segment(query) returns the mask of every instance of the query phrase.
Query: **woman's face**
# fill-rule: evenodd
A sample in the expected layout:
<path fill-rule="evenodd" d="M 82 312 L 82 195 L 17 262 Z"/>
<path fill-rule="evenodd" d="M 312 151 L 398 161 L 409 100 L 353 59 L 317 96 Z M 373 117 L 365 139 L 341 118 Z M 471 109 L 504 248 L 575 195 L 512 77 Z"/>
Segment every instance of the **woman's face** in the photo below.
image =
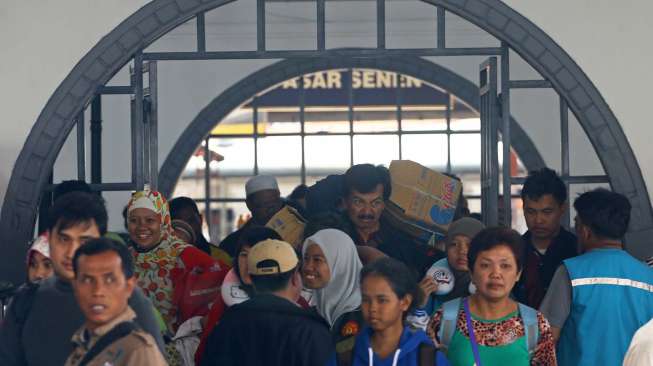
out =
<path fill-rule="evenodd" d="M 312 289 L 320 289 L 326 287 L 330 280 L 331 276 L 329 267 L 324 253 L 319 245 L 309 242 L 303 258 L 302 269 L 302 279 L 305 287 Z"/>
<path fill-rule="evenodd" d="M 140 248 L 147 249 L 152 248 L 159 244 L 161 237 L 161 219 L 160 215 L 153 211 L 145 208 L 137 208 L 129 212 L 128 223 L 128 229 L 131 240 L 135 242 Z"/>
<path fill-rule="evenodd" d="M 34 282 L 50 277 L 53 273 L 53 269 L 51 260 L 42 254 L 36 251 L 34 251 L 31 256 L 29 263 L 28 270 L 28 278 L 30 282 Z"/>
<path fill-rule="evenodd" d="M 468 236 L 459 234 L 454 236 L 449 245 L 447 251 L 448 263 L 455 269 L 459 271 L 469 271 L 468 265 L 468 261 L 467 256 L 471 240 Z"/>
<path fill-rule="evenodd" d="M 400 299 L 385 278 L 377 275 L 368 275 L 363 281 L 361 285 L 361 290 L 362 296 L 361 307 L 362 313 L 366 323 L 375 331 L 381 331 L 389 328 L 393 326 L 402 326 L 403 315 L 408 309 L 412 301 L 411 295 L 407 295 Z"/>
<path fill-rule="evenodd" d="M 250 276 L 248 272 L 248 263 L 247 265 L 248 254 L 251 249 L 250 246 L 243 245 L 241 248 L 237 258 L 238 264 L 239 276 L 243 284 L 248 285 L 252 285 L 252 281 Z"/>
<path fill-rule="evenodd" d="M 518 271 L 517 266 L 516 259 L 513 253 L 507 245 L 499 245 L 490 249 L 479 253 L 474 264 L 472 275 L 472 280 L 477 288 L 477 294 L 491 301 L 503 300 L 509 296 L 511 291 L 515 284 L 519 279 L 521 272 Z"/>

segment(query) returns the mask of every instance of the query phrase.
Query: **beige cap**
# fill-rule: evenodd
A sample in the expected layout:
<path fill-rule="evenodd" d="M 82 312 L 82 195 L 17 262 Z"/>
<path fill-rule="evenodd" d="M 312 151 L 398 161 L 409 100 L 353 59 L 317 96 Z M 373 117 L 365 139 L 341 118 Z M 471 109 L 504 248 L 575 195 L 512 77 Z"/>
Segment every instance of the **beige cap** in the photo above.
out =
<path fill-rule="evenodd" d="M 297 266 L 299 261 L 297 255 L 292 246 L 288 243 L 283 241 L 271 239 L 267 239 L 254 245 L 248 254 L 248 273 L 251 275 L 272 275 L 289 272 Z M 269 263 L 262 264 L 265 261 L 269 261 Z"/>

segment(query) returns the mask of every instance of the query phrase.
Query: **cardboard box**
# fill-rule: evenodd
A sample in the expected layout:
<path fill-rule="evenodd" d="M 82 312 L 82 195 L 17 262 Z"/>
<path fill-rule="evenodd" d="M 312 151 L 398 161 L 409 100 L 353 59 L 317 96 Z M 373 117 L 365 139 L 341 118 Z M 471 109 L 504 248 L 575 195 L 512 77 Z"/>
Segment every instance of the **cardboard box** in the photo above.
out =
<path fill-rule="evenodd" d="M 397 206 L 389 212 L 399 217 L 405 221 L 414 221 L 416 225 L 430 228 L 437 232 L 446 233 L 447 229 L 453 218 L 463 184 L 457 180 L 432 170 L 412 161 L 404 160 L 396 160 L 391 162 L 389 170 L 392 182 L 392 193 L 389 200 Z"/>
<path fill-rule="evenodd" d="M 287 205 L 286 205 L 272 217 L 265 227 L 271 228 L 279 233 L 283 240 L 291 244 L 295 248 L 300 248 L 303 239 L 303 235 L 306 224 L 306 220 L 293 208 Z"/>

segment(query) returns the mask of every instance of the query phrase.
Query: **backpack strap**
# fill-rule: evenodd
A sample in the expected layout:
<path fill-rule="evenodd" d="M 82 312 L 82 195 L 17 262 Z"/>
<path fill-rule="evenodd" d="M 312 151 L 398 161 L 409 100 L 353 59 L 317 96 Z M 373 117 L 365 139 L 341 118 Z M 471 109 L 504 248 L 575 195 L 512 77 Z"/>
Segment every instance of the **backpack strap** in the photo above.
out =
<path fill-rule="evenodd" d="M 524 329 L 529 355 L 532 356 L 536 349 L 539 338 L 539 330 L 537 316 L 537 311 L 530 307 L 521 303 L 518 303 L 520 315 L 524 324 Z"/>
<path fill-rule="evenodd" d="M 418 359 L 417 366 L 431 366 L 435 365 L 436 355 L 436 348 L 432 344 L 426 343 L 421 343 L 418 348 Z"/>
<path fill-rule="evenodd" d="M 10 304 L 10 310 L 14 317 L 15 321 L 18 326 L 18 337 L 22 337 L 22 331 L 25 323 L 30 313 L 38 290 L 40 285 L 39 282 L 29 282 L 19 287 Z"/>
<path fill-rule="evenodd" d="M 455 332 L 457 319 L 460 308 L 461 298 L 457 298 L 446 302 L 442 306 L 443 310 L 441 323 L 438 332 L 438 338 L 442 346 L 447 349 Z"/>
<path fill-rule="evenodd" d="M 107 333 L 98 339 L 98 340 L 85 355 L 78 365 L 81 366 L 85 366 L 89 363 L 106 348 L 116 341 L 128 335 L 139 327 L 132 321 L 126 321 L 117 325 Z"/>

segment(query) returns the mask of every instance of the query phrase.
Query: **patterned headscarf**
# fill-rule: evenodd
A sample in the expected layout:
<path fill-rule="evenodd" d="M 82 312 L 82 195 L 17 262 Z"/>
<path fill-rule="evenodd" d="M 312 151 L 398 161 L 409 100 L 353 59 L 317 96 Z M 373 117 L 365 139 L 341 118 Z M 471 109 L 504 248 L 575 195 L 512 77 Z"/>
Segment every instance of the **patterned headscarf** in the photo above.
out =
<path fill-rule="evenodd" d="M 181 272 L 184 266 L 180 256 L 183 251 L 190 245 L 180 240 L 174 235 L 167 201 L 158 191 L 137 191 L 129 201 L 127 210 L 128 214 L 135 209 L 144 208 L 157 213 L 161 219 L 161 237 L 159 242 L 155 247 L 148 250 L 140 250 L 135 247 L 131 248 L 134 260 L 137 284 L 151 300 L 162 316 L 169 330 L 175 332 L 177 324 L 177 308 L 173 301 L 175 279 Z"/>
<path fill-rule="evenodd" d="M 167 201 L 162 194 L 157 191 L 152 191 L 147 190 L 143 191 L 138 191 L 133 194 L 128 204 L 128 210 L 127 208 L 128 215 L 135 209 L 140 208 L 144 208 L 152 211 L 159 215 L 161 219 L 161 234 L 160 241 L 164 241 L 173 237 L 174 233 L 171 223 L 171 216 L 169 212 L 169 207 Z"/>

